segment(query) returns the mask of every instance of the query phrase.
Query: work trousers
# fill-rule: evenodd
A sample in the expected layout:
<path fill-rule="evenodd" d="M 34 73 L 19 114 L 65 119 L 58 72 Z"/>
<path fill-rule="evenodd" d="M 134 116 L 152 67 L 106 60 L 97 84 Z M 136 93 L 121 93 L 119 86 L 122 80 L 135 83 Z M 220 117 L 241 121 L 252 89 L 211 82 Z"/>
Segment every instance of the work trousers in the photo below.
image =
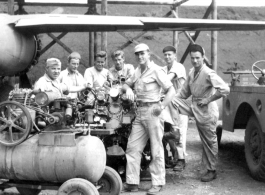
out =
<path fill-rule="evenodd" d="M 168 144 L 169 143 L 171 151 L 175 160 L 182 159 L 182 160 L 185 159 L 186 149 L 186 137 L 188 126 L 188 122 L 189 118 L 187 115 L 179 114 L 179 119 L 178 126 L 174 125 L 172 125 L 172 129 L 176 128 L 180 129 L 178 130 L 180 135 L 179 140 L 171 139 L 167 139 Z"/>
<path fill-rule="evenodd" d="M 153 105 L 149 107 L 137 107 L 136 118 L 133 123 L 132 130 L 128 140 L 128 143 L 126 153 L 127 164 L 126 169 L 126 183 L 131 184 L 140 184 L 140 166 L 142 154 L 144 148 L 149 138 L 150 138 L 150 146 L 151 150 L 152 160 L 149 167 L 152 181 L 152 185 L 165 185 L 165 168 L 164 151 L 162 141 L 163 136 L 164 132 L 164 120 L 157 116 L 153 114 Z"/>
<path fill-rule="evenodd" d="M 209 170 L 216 170 L 216 167 L 218 155 L 218 150 L 217 137 L 216 132 L 217 122 L 219 115 L 218 108 L 216 102 L 212 102 L 205 106 L 199 106 L 197 105 L 197 101 L 192 100 L 187 100 L 175 97 L 173 101 L 172 102 L 178 107 L 180 114 L 191 116 L 194 116 L 203 148 L 202 155 L 202 162 L 206 167 Z"/>

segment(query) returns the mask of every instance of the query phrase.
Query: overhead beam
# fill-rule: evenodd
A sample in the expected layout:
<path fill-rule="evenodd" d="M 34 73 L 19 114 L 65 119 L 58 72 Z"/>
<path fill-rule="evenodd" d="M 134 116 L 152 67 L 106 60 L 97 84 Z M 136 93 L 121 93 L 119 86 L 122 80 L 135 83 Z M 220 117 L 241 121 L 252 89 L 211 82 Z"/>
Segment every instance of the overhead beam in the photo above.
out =
<path fill-rule="evenodd" d="M 185 2 L 189 0 L 182 0 L 179 2 L 177 2 L 173 0 L 108 0 L 109 5 L 110 4 L 114 4 L 133 5 L 168 5 L 177 6 Z M 101 4 L 101 0 L 89 0 L 85 3 L 55 3 L 51 2 L 49 3 L 43 2 L 45 3 L 37 2 L 33 2 L 33 0 L 30 2 L 26 0 L 26 2 L 19 2 L 22 0 L 14 0 L 14 2 L 25 5 L 30 6 L 71 6 L 73 7 L 86 6 L 90 4 L 92 2 L 97 4 Z M 6 2 L 6 0 L 0 0 L 0 2 Z"/>

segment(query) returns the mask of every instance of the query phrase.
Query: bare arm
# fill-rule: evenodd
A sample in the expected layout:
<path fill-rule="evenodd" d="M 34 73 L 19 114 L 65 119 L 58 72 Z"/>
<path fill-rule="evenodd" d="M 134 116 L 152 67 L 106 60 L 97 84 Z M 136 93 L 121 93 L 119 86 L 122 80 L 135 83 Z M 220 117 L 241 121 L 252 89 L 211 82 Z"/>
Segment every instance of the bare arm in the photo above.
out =
<path fill-rule="evenodd" d="M 134 101 L 135 97 L 135 96 L 130 86 L 126 84 L 125 83 L 122 87 L 122 92 L 123 90 L 126 94 L 126 98 L 132 101 Z"/>

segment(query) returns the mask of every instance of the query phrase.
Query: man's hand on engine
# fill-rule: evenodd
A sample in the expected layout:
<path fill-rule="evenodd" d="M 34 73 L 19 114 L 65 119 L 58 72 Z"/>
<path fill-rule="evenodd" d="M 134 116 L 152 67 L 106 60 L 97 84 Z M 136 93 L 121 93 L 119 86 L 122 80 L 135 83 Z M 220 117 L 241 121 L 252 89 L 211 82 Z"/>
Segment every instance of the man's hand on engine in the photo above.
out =
<path fill-rule="evenodd" d="M 132 101 L 134 101 L 135 97 L 135 95 L 132 90 L 133 89 L 129 88 L 126 90 L 126 98 Z"/>

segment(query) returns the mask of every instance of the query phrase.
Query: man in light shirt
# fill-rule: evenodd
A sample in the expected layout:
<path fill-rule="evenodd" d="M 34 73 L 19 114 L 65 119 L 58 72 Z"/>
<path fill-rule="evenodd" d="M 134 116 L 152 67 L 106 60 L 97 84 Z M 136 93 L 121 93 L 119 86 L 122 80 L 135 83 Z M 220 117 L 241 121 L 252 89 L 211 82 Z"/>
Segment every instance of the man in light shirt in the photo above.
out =
<path fill-rule="evenodd" d="M 121 50 L 117 50 L 113 52 L 111 56 L 114 63 L 114 66 L 109 69 L 110 73 L 111 73 L 114 80 L 119 80 L 124 79 L 124 81 L 131 77 L 133 75 L 134 71 L 134 66 L 131 64 L 125 64 L 125 59 L 124 52 Z"/>
<path fill-rule="evenodd" d="M 178 130 L 173 128 L 178 128 L 180 136 L 179 140 L 169 139 L 168 140 L 168 136 L 170 139 L 171 132 L 167 132 L 164 134 L 164 138 L 167 139 L 173 150 L 176 155 L 174 156 L 174 160 L 177 160 L 176 164 L 173 168 L 174 171 L 180 171 L 184 170 L 185 166 L 185 156 L 186 140 L 186 136 L 188 125 L 188 116 L 180 114 L 179 117 L 179 124 L 173 125 L 172 128 L 176 131 Z M 176 92 L 180 91 L 181 88 L 186 79 L 186 71 L 184 66 L 176 61 L 176 48 L 172 46 L 168 46 L 163 49 L 164 58 L 167 64 L 165 68 L 168 77 L 171 81 L 172 82 Z"/>
<path fill-rule="evenodd" d="M 105 51 L 101 51 L 97 53 L 94 58 L 94 66 L 86 69 L 84 76 L 84 78 L 86 82 L 90 87 L 95 88 L 103 87 L 107 80 L 111 79 L 111 77 L 110 73 L 108 69 L 104 68 L 106 64 L 107 53 Z"/>
<path fill-rule="evenodd" d="M 82 75 L 78 72 L 78 68 L 80 63 L 81 57 L 79 53 L 77 52 L 72 52 L 68 57 L 68 67 L 60 73 L 59 80 L 61 83 L 65 83 L 68 87 L 77 86 L 85 86 L 85 81 Z M 74 93 L 68 93 L 70 94 L 66 95 L 72 99 L 78 98 L 78 93 L 76 92 Z"/>
<path fill-rule="evenodd" d="M 60 98 L 64 96 L 64 94 L 68 94 L 70 92 L 78 92 L 85 89 L 87 87 L 85 86 L 74 86 L 68 87 L 65 83 L 61 83 L 58 79 L 61 71 L 61 63 L 59 59 L 55 58 L 48 58 L 46 62 L 46 70 L 44 76 L 43 76 L 35 83 L 33 92 L 36 94 L 36 93 L 41 92 L 53 92 Z"/>

